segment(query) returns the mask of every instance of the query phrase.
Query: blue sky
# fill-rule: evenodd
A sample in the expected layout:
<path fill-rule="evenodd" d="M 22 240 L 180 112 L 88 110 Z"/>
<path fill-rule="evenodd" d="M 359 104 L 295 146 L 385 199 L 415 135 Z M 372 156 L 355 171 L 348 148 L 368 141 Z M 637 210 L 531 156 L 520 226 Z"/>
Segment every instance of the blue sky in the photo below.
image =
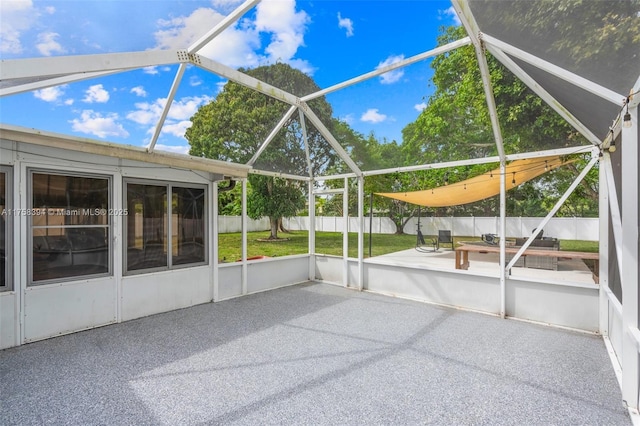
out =
<path fill-rule="evenodd" d="M 310 75 L 322 89 L 329 86 L 434 48 L 439 27 L 458 24 L 449 1 L 339 1 L 265 0 L 198 53 L 230 66 L 249 68 L 278 61 L 288 63 Z M 0 5 L 0 58 L 5 59 L 187 48 L 242 2 L 234 0 L 153 0 L 51 1 L 1 0 Z M 0 122 L 82 137 L 140 146 L 148 144 L 177 70 L 177 66 L 161 66 L 0 98 Z M 427 60 L 328 95 L 335 116 L 345 120 L 358 132 L 400 142 L 402 128 L 416 119 L 432 89 L 429 85 L 431 70 Z M 198 107 L 212 101 L 226 80 L 191 66 L 186 73 L 159 139 L 157 148 L 175 152 L 186 152 L 189 146 L 183 135 Z"/>

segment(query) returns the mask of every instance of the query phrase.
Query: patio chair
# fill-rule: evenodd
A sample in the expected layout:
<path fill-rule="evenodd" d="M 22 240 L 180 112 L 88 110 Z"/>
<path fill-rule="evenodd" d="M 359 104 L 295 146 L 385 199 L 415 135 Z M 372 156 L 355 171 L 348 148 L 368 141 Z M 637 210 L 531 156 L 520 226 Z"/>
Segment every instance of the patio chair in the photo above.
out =
<path fill-rule="evenodd" d="M 443 244 L 450 244 L 451 246 L 452 251 L 453 249 L 453 239 L 450 230 L 439 230 L 438 232 L 438 236 L 437 240 L 438 246 L 439 247 Z"/>
<path fill-rule="evenodd" d="M 438 239 L 436 238 L 430 239 L 428 243 L 426 242 L 422 233 L 419 228 L 417 232 L 417 237 L 416 250 L 423 252 L 434 252 L 438 251 Z M 429 250 L 425 249 L 429 246 Z"/>

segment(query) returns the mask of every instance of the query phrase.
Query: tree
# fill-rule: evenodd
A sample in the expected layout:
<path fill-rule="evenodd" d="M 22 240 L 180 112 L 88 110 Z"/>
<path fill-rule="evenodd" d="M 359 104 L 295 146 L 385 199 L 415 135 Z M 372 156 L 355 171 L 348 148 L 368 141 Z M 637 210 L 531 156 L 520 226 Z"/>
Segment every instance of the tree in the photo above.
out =
<path fill-rule="evenodd" d="M 200 108 L 191 119 L 192 123 L 185 136 L 189 142 L 191 155 L 200 156 L 246 164 L 252 157 L 288 109 L 290 105 L 241 85 L 230 81 L 212 102 Z M 282 217 L 292 216 L 304 206 L 304 188 L 297 182 L 271 177 L 252 174 L 248 178 L 252 189 L 248 195 L 248 215 L 253 218 L 268 216 L 271 224 L 271 239 L 277 239 L 278 225 Z M 255 168 L 304 176 L 309 174 L 308 170 L 301 125 L 296 113 L 286 123 L 255 163 Z M 302 72 L 282 63 L 239 71 L 300 97 L 320 90 L 313 80 Z M 316 128 L 307 123 L 306 130 L 313 173 L 316 174 L 332 166 L 334 159 L 330 147 Z M 324 98 L 316 98 L 307 104 L 328 128 L 332 127 L 332 108 Z"/>
<path fill-rule="evenodd" d="M 432 63 L 434 74 L 432 80 L 435 90 L 426 107 L 415 122 L 404 128 L 402 149 L 407 158 L 418 158 L 425 163 L 434 163 L 497 155 L 482 85 L 480 73 L 472 46 L 466 46 L 436 57 Z M 585 140 L 558 115 L 508 70 L 493 57 L 487 57 L 505 150 L 512 153 L 586 144 Z M 579 172 L 575 167 L 568 167 L 545 175 L 532 182 L 526 183 L 508 192 L 507 214 L 541 215 L 540 206 L 551 206 L 558 194 L 554 188 L 566 188 Z M 593 208 L 597 213 L 597 192 L 593 185 L 595 170 L 568 202 L 567 206 L 580 205 L 579 209 L 567 207 L 558 214 L 579 213 L 593 214 Z M 473 204 L 449 208 L 447 213 L 454 214 L 477 215 L 496 210 L 498 200 L 494 197 Z M 449 175 L 458 181 L 480 174 L 496 166 L 496 164 L 457 168 Z M 450 27 L 445 29 L 439 38 L 439 44 L 445 44 L 462 37 L 466 34 L 462 27 Z"/>

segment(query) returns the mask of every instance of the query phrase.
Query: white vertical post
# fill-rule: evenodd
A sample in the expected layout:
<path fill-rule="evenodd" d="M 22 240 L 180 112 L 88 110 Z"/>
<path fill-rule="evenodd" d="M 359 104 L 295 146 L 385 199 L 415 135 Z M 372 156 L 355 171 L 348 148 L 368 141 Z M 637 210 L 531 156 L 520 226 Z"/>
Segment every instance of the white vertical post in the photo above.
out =
<path fill-rule="evenodd" d="M 627 108 L 631 116 L 631 127 L 622 127 L 621 143 L 622 155 L 622 188 L 621 193 L 622 209 L 621 213 L 622 221 L 622 267 L 620 272 L 622 287 L 622 321 L 623 325 L 622 352 L 622 396 L 628 407 L 636 411 L 638 407 L 640 376 L 639 363 L 640 359 L 637 345 L 631 330 L 637 330 L 640 324 L 638 307 L 639 299 L 638 283 L 639 279 L 638 254 L 639 239 L 638 230 L 639 221 L 638 210 L 639 206 L 638 187 L 638 163 L 639 159 L 638 144 L 638 108 L 636 104 Z"/>
<path fill-rule="evenodd" d="M 115 306 L 116 322 L 122 322 L 122 296 L 123 292 L 122 283 L 122 278 L 124 266 L 124 255 L 126 255 L 127 246 L 127 242 L 124 237 L 124 230 L 128 225 L 127 221 L 128 217 L 119 215 L 111 217 L 112 225 L 111 234 L 112 232 L 113 268 L 112 273 L 115 280 L 116 289 L 115 294 Z M 123 181 L 121 173 L 115 173 L 112 178 L 113 197 L 112 202 L 116 208 L 128 209 L 128 198 L 125 192 L 126 185 Z M 129 212 L 128 213 L 135 217 L 135 212 Z"/>
<path fill-rule="evenodd" d="M 349 284 L 348 269 L 348 258 L 349 254 L 348 250 L 349 246 L 348 242 L 349 220 L 349 214 L 348 209 L 349 205 L 348 201 L 348 178 L 344 177 L 343 204 L 343 224 L 344 222 L 343 231 L 343 284 L 346 288 Z"/>
<path fill-rule="evenodd" d="M 308 239 L 309 261 L 309 280 L 312 281 L 316 279 L 315 270 L 316 272 L 315 255 L 315 204 L 314 185 L 314 181 L 312 178 L 309 182 L 308 209 L 309 220 L 308 229 Z"/>
<path fill-rule="evenodd" d="M 358 290 L 362 290 L 364 287 L 364 264 L 363 260 L 364 252 L 364 212 L 364 178 L 361 174 L 358 178 L 358 187 Z"/>
<path fill-rule="evenodd" d="M 247 274 L 247 230 L 248 226 L 247 213 L 247 180 L 246 178 L 242 180 L 242 204 L 241 208 L 242 212 L 242 253 L 241 257 L 242 261 L 242 271 L 241 275 L 242 285 L 242 295 L 246 295 L 248 291 Z"/>
<path fill-rule="evenodd" d="M 212 273 L 213 288 L 212 291 L 212 300 L 216 303 L 219 299 L 219 239 L 218 218 L 219 214 L 218 207 L 218 183 L 214 181 L 212 184 L 212 200 L 210 203 L 211 207 L 210 234 L 211 242 L 209 246 L 212 252 L 210 256 L 213 264 Z"/>
<path fill-rule="evenodd" d="M 507 269 L 505 268 L 506 260 L 506 185 L 506 162 L 502 159 L 500 162 L 500 218 L 499 222 L 500 248 L 499 260 L 500 262 L 500 315 L 503 320 L 506 316 L 506 279 Z"/>
<path fill-rule="evenodd" d="M 599 279 L 599 330 L 602 336 L 608 336 L 609 332 L 609 304 L 607 294 L 605 289 L 609 287 L 609 269 L 608 265 L 609 245 L 609 201 L 607 184 L 605 171 L 601 162 L 599 169 L 599 256 L 600 260 L 598 273 Z"/>

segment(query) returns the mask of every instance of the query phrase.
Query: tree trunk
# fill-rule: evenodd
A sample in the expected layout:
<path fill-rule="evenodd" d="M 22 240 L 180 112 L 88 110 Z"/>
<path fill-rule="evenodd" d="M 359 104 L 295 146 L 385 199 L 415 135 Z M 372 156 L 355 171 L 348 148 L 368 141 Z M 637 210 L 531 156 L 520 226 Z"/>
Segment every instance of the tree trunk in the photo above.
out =
<path fill-rule="evenodd" d="M 269 239 L 276 239 L 278 238 L 277 234 L 278 230 L 278 218 L 272 217 L 270 217 L 270 233 Z"/>
<path fill-rule="evenodd" d="M 285 228 L 283 223 L 283 219 L 282 217 L 278 219 L 278 230 L 281 232 L 286 233 L 290 233 L 291 231 Z"/>

